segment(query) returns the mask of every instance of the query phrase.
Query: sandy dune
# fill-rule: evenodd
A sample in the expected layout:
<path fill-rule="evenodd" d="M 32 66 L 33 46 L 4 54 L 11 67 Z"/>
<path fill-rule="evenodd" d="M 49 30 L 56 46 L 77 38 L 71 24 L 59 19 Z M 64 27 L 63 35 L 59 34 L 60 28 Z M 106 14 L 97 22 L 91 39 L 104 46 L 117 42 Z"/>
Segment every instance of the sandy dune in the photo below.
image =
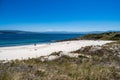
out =
<path fill-rule="evenodd" d="M 74 51 L 81 48 L 82 47 L 93 45 L 103 45 L 107 43 L 109 43 L 112 41 L 102 41 L 86 40 L 77 40 L 75 41 L 71 41 L 59 42 L 47 44 L 37 44 L 36 46 L 34 45 L 16 46 L 12 47 L 0 47 L 0 60 L 7 60 L 22 59 L 26 59 L 36 57 L 45 56 L 51 54 L 53 52 L 63 51 L 64 52 L 69 52 Z"/>

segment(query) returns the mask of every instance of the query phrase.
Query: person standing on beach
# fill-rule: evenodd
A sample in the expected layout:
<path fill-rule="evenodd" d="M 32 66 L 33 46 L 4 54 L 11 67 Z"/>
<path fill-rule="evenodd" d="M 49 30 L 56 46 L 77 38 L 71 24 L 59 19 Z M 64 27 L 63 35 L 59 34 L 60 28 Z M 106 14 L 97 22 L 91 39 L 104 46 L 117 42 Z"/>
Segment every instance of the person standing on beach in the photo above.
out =
<path fill-rule="evenodd" d="M 33 45 L 36 46 L 36 44 Z"/>

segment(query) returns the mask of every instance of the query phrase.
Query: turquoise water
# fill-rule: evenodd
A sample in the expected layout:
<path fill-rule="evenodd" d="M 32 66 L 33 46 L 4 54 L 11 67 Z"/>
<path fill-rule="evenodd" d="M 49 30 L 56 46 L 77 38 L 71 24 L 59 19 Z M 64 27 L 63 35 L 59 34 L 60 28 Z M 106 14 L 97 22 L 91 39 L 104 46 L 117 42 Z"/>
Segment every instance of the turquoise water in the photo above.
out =
<path fill-rule="evenodd" d="M 33 44 L 42 43 L 46 43 L 53 42 L 59 40 L 69 39 L 79 37 L 84 35 L 82 34 L 45 34 L 39 33 L 41 34 L 0 34 L 0 47 L 13 46 L 24 45 Z"/>

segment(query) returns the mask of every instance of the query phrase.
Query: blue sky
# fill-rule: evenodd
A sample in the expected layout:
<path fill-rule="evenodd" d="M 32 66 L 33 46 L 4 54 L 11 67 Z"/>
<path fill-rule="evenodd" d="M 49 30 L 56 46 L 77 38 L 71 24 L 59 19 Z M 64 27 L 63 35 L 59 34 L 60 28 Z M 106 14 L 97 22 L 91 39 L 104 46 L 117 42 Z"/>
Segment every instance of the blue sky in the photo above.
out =
<path fill-rule="evenodd" d="M 35 31 L 70 31 L 74 32 L 89 31 L 99 31 L 116 30 L 120 30 L 120 0 L 0 0 L 0 30 L 16 30 Z"/>

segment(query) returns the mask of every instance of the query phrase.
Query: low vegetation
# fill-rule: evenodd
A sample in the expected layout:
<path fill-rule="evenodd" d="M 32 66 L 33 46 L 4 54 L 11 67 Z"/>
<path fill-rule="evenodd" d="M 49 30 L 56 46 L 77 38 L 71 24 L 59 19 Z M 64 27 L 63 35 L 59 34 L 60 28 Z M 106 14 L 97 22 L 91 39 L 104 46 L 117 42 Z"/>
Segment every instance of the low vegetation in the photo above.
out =
<path fill-rule="evenodd" d="M 80 54 L 92 55 L 92 57 L 90 58 L 80 56 L 76 58 L 72 58 L 67 56 L 62 56 L 59 58 L 55 60 L 49 61 L 45 61 L 43 62 L 39 59 L 41 58 L 36 58 L 25 60 L 16 60 L 5 63 L 0 62 L 0 80 L 120 80 L 120 53 L 119 53 L 120 48 L 119 44 L 113 43 L 102 46 L 100 49 L 100 46 L 89 46 L 73 52 L 77 53 L 76 52 Z M 61 52 L 56 52 L 51 55 L 59 55 L 60 53 Z"/>
<path fill-rule="evenodd" d="M 82 39 L 93 40 L 120 40 L 120 32 L 106 32 L 108 33 L 95 34 L 89 34 L 84 36 L 80 38 L 76 38 L 78 39 Z"/>
<path fill-rule="evenodd" d="M 118 42 L 118 39 L 120 43 L 120 32 L 105 32 L 107 33 L 94 34 L 87 34 L 84 36 L 71 39 L 61 40 L 57 42 L 66 41 L 79 40 L 117 40 Z"/>

